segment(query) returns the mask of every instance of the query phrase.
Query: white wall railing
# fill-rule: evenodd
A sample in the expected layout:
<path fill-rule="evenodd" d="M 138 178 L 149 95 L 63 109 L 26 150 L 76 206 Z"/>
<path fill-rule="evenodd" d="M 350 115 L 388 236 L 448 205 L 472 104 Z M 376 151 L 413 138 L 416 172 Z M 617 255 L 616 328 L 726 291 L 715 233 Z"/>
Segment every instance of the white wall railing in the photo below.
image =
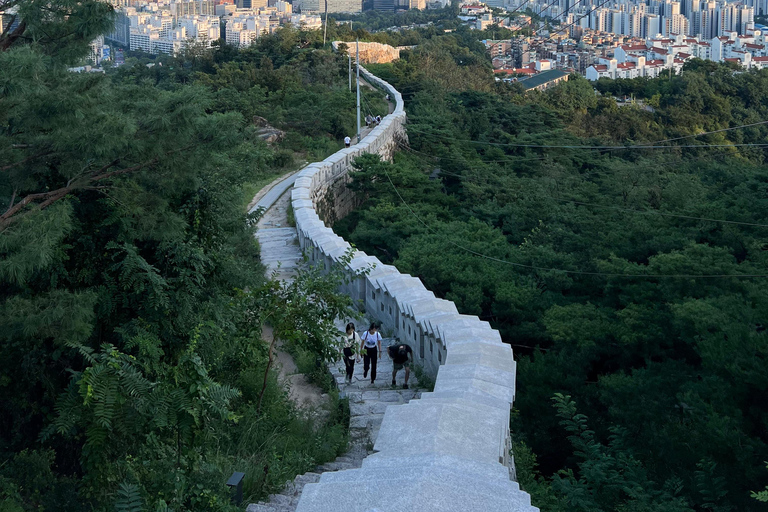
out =
<path fill-rule="evenodd" d="M 374 267 L 368 274 L 355 277 L 342 291 L 361 303 L 368 314 L 382 322 L 384 328 L 412 346 L 416 358 L 435 379 L 435 390 L 407 404 L 387 408 L 374 448 L 374 454 L 365 459 L 362 468 L 323 474 L 319 482 L 305 486 L 297 512 L 318 512 L 327 510 L 364 511 L 424 511 L 534 511 L 529 498 L 510 477 L 511 466 L 509 425 L 510 409 L 515 395 L 515 364 L 511 347 L 503 343 L 498 332 L 475 316 L 460 315 L 452 302 L 437 298 L 415 277 L 399 273 L 396 268 L 360 251 L 355 251 L 346 268 L 352 276 L 362 269 Z M 401 94 L 388 83 L 361 69 L 367 81 L 388 92 L 397 107 L 360 142 L 304 169 L 294 183 L 291 199 L 301 246 L 312 262 L 338 266 L 352 246 L 324 224 L 315 208 L 337 180 L 345 179 L 355 157 L 366 153 L 391 154 L 403 133 L 406 119 Z"/>

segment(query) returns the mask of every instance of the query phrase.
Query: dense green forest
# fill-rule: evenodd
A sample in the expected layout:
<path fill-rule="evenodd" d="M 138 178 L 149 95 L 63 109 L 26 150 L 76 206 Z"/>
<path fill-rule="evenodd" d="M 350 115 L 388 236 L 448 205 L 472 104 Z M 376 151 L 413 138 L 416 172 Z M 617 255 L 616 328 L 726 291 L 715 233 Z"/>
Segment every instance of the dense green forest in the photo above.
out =
<path fill-rule="evenodd" d="M 514 348 L 518 363 L 513 432 L 519 480 L 543 511 L 719 512 L 761 510 L 764 505 L 750 496 L 768 483 L 768 456 L 768 171 L 764 165 L 768 131 L 768 71 L 736 72 L 724 65 L 694 61 L 678 76 L 594 85 L 577 76 L 548 92 L 524 94 L 519 86 L 495 83 L 484 50 L 462 41 L 463 33 L 432 37 L 394 63 L 370 68 L 405 94 L 409 141 L 391 164 L 360 158 L 353 186 L 368 195 L 364 205 L 333 228 L 355 245 L 419 278 L 439 296 L 455 301 L 460 311 L 489 321 Z M 631 89 L 646 104 L 621 106 L 610 96 Z"/>
<path fill-rule="evenodd" d="M 329 24 L 329 38 L 418 46 L 395 63 L 370 68 L 405 94 L 409 140 L 391 164 L 361 157 L 353 186 L 368 195 L 364 206 L 334 227 L 351 242 L 414 275 L 465 312 L 489 320 L 516 351 L 518 388 L 512 427 L 519 480 L 544 512 L 741 512 L 764 506 L 750 495 L 768 483 L 768 336 L 764 327 L 768 316 L 768 173 L 764 166 L 768 112 L 768 71 L 736 73 L 726 65 L 693 61 L 680 76 L 591 84 L 578 77 L 541 95 L 494 81 L 481 39 L 491 35 L 456 26 L 451 10 L 384 17 L 369 15 L 357 26 Z M 264 321 L 311 357 L 326 350 L 333 315 L 349 310 L 349 302 L 332 292 L 340 276 L 306 272 L 288 288 L 264 277 L 246 205 L 260 186 L 301 163 L 329 155 L 354 128 L 354 99 L 347 89 L 346 60 L 322 48 L 322 34 L 288 27 L 242 51 L 218 44 L 211 50 L 193 47 L 178 57 L 140 57 L 103 75 L 68 74 L 65 67 L 81 60 L 94 36 L 108 29 L 113 11 L 103 2 L 54 0 L 42 16 L 35 2 L 21 0 L 18 10 L 27 22 L 0 39 L 0 510 L 231 510 L 225 482 L 232 471 L 246 471 L 246 499 L 263 497 L 293 476 L 337 455 L 346 445 L 344 402 L 334 399 L 325 424 L 315 425 L 294 408 L 270 371 L 269 347 L 259 337 Z M 282 143 L 270 146 L 259 139 L 255 116 L 286 132 Z M 401 33 L 365 32 L 393 25 L 437 21 L 444 13 L 451 21 Z M 619 106 L 611 96 L 627 94 L 643 99 L 643 104 Z"/>
<path fill-rule="evenodd" d="M 211 50 L 192 48 L 180 57 L 155 58 L 151 68 L 140 58 L 105 74 L 75 74 L 65 68 L 83 57 L 90 41 L 111 24 L 112 8 L 101 1 L 48 2 L 49 15 L 40 16 L 37 2 L 19 2 L 25 23 L 0 37 L 0 511 L 11 512 L 38 510 L 233 510 L 225 483 L 233 471 L 245 471 L 245 499 L 253 502 L 346 449 L 347 413 L 343 402 L 332 396 L 326 422 L 314 422 L 292 404 L 270 370 L 269 346 L 260 338 L 265 321 L 314 367 L 315 355 L 326 355 L 335 315 L 349 312 L 349 300 L 334 293 L 341 277 L 305 271 L 289 286 L 265 278 L 253 234 L 256 215 L 246 215 L 246 205 L 261 186 L 309 159 L 320 159 L 342 147 L 341 138 L 354 130 L 354 95 L 347 90 L 346 60 L 322 48 L 322 34 L 286 27 L 243 52 L 219 44 Z M 270 146 L 259 138 L 255 115 L 286 132 L 281 143 Z"/>

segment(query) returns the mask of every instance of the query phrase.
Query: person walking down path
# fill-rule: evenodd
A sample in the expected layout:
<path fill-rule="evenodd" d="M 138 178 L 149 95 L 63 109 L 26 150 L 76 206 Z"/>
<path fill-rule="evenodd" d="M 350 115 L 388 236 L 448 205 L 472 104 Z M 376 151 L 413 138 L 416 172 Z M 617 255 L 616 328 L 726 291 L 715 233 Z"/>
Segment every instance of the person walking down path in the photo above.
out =
<path fill-rule="evenodd" d="M 360 348 L 364 355 L 363 359 L 364 363 L 364 379 L 368 376 L 369 367 L 371 372 L 371 384 L 375 384 L 377 363 L 381 356 L 381 342 L 382 338 L 375 323 L 372 323 L 367 331 L 361 336 L 362 340 Z"/>
<path fill-rule="evenodd" d="M 410 367 L 413 362 L 413 350 L 407 343 L 388 346 L 388 356 L 393 360 L 392 386 L 396 386 L 396 375 L 399 370 L 405 368 L 405 381 L 402 389 L 408 389 L 408 382 L 410 374 Z"/>
<path fill-rule="evenodd" d="M 354 366 L 356 361 L 359 362 L 359 355 L 356 354 L 357 345 L 363 342 L 355 330 L 355 324 L 350 322 L 346 326 L 344 335 L 342 335 L 342 354 L 346 369 L 346 382 L 351 384 L 354 371 Z"/>
<path fill-rule="evenodd" d="M 351 138 L 348 136 L 347 135 L 344 139 L 345 146 L 348 148 L 350 147 L 351 143 Z"/>

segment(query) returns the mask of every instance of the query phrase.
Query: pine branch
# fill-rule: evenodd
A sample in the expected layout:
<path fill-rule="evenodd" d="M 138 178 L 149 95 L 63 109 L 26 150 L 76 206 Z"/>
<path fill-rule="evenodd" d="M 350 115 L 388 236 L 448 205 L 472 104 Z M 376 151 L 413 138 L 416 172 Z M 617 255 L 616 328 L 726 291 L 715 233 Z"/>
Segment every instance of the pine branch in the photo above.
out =
<path fill-rule="evenodd" d="M 19 0 L 0 0 L 0 10 L 7 11 L 11 8 L 20 3 Z M 15 16 L 11 20 L 11 22 L 6 26 L 10 26 L 15 18 Z"/>
<path fill-rule="evenodd" d="M 0 51 L 7 51 L 15 41 L 21 37 L 26 30 L 27 25 L 25 20 L 22 20 L 19 24 L 14 31 L 11 32 L 6 35 L 0 36 Z M 11 22 L 12 24 L 15 19 L 15 18 Z"/>
<path fill-rule="evenodd" d="M 18 214 L 28 205 L 33 202 L 42 201 L 38 206 L 43 209 L 60 200 L 72 192 L 83 189 L 95 189 L 89 185 L 120 175 L 131 173 L 156 164 L 160 161 L 160 156 L 128 168 L 105 172 L 120 162 L 120 157 L 96 170 L 91 172 L 89 176 L 74 182 L 70 181 L 66 186 L 52 191 L 32 194 L 26 196 L 16 204 L 10 206 L 0 217 L 0 230 L 4 229 L 18 218 Z M 162 156 L 166 156 L 192 148 L 195 145 L 191 144 L 180 148 L 166 152 Z"/>
<path fill-rule="evenodd" d="M 96 182 L 113 177 L 114 176 L 134 172 L 143 168 L 156 164 L 159 160 L 159 158 L 154 158 L 154 159 L 132 167 L 98 174 L 92 177 L 89 181 Z M 113 163 L 101 168 L 98 172 L 105 170 L 117 164 L 118 160 Z"/>
<path fill-rule="evenodd" d="M 38 158 L 52 154 L 51 150 L 50 151 L 43 152 L 33 155 L 31 155 L 23 159 L 13 163 L 0 167 L 0 171 L 6 171 L 12 168 Z"/>
<path fill-rule="evenodd" d="M 18 203 L 14 206 L 8 208 L 4 214 L 0 216 L 0 226 L 7 223 L 9 219 L 25 206 L 30 203 L 39 199 L 45 199 L 49 197 L 58 193 L 58 190 L 53 192 L 47 193 L 41 193 L 31 194 L 25 197 Z M 64 187 L 68 189 L 70 187 Z"/>

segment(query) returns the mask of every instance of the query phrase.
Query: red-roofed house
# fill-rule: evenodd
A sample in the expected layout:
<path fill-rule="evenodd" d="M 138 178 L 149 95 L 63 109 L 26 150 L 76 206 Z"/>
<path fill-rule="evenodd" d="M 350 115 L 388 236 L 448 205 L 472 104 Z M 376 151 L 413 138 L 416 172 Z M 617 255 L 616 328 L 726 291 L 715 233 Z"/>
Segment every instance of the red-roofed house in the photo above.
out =
<path fill-rule="evenodd" d="M 535 62 L 521 68 L 506 68 L 494 69 L 494 73 L 501 75 L 520 75 L 531 76 L 537 74 L 538 72 L 535 68 Z"/>
<path fill-rule="evenodd" d="M 693 57 L 700 58 L 706 60 L 710 60 L 711 51 L 711 47 L 708 42 L 692 40 L 695 41 L 689 44 L 689 50 L 685 53 L 690 53 Z"/>
<path fill-rule="evenodd" d="M 617 63 L 616 78 L 625 78 L 629 79 L 634 78 L 641 76 L 641 69 L 638 69 L 638 65 L 634 62 Z M 642 59 L 644 65 L 644 58 L 640 58 Z"/>
<path fill-rule="evenodd" d="M 742 50 L 732 50 L 730 58 L 734 58 L 738 59 L 743 67 L 747 69 L 751 68 L 752 54 L 746 51 Z"/>
<path fill-rule="evenodd" d="M 652 78 L 658 77 L 664 69 L 664 60 L 651 60 L 646 62 L 646 65 L 644 69 L 644 76 Z"/>
<path fill-rule="evenodd" d="M 615 49 L 614 54 L 615 58 L 620 62 L 625 62 L 632 59 L 629 57 L 645 57 L 648 50 L 645 45 L 621 45 Z"/>
<path fill-rule="evenodd" d="M 616 78 L 616 71 L 618 63 L 616 59 L 599 58 L 599 62 L 588 67 L 585 74 L 587 79 L 594 82 L 600 78 Z"/>
<path fill-rule="evenodd" d="M 758 56 L 752 58 L 752 67 L 756 69 L 763 69 L 767 67 L 768 67 L 768 56 Z"/>

